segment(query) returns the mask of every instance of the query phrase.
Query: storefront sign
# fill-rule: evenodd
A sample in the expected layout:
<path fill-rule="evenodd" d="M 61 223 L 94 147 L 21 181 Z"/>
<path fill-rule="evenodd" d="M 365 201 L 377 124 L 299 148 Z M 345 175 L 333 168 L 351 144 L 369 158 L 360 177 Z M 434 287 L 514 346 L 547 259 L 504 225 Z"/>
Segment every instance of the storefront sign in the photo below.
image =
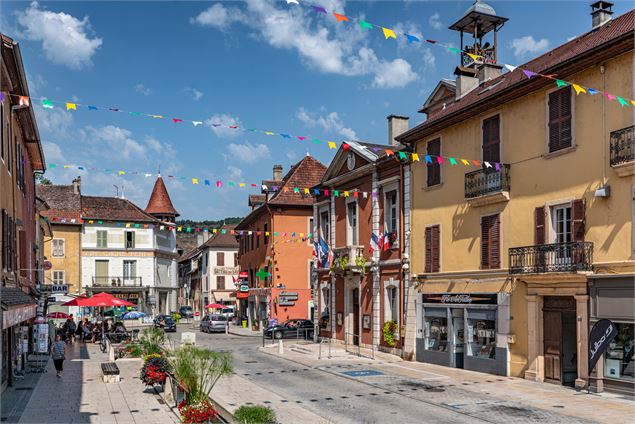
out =
<path fill-rule="evenodd" d="M 240 291 L 236 293 L 236 298 L 241 299 L 247 299 L 249 298 L 249 294 L 248 292 L 244 292 Z"/>
<path fill-rule="evenodd" d="M 443 293 L 438 294 L 423 294 L 423 303 L 456 304 L 497 304 L 497 294 L 463 294 Z"/>
<path fill-rule="evenodd" d="M 601 319 L 594 324 L 589 335 L 589 374 L 591 373 L 600 357 L 607 349 L 612 341 L 617 335 L 617 329 L 614 323 L 607 319 Z"/>
<path fill-rule="evenodd" d="M 127 299 L 137 299 L 139 298 L 139 294 L 137 293 L 114 293 L 113 296 L 117 298 L 126 300 Z"/>
<path fill-rule="evenodd" d="M 249 285 L 247 284 L 241 284 L 239 289 L 241 293 L 242 292 L 249 292 Z"/>
<path fill-rule="evenodd" d="M 3 311 L 3 319 L 2 321 L 3 325 L 2 330 L 6 329 L 32 318 L 36 316 L 36 309 L 37 305 L 33 304 L 28 304 L 30 305 L 25 305 L 12 307 L 5 311 Z"/>
<path fill-rule="evenodd" d="M 233 276 L 238 274 L 238 272 L 239 268 L 237 267 L 217 266 L 213 268 L 214 275 L 215 274 L 219 276 Z"/>
<path fill-rule="evenodd" d="M 39 288 L 42 291 L 47 293 L 58 294 L 67 294 L 68 292 L 68 284 L 57 284 L 49 285 L 51 284 L 47 285 L 40 285 Z"/>
<path fill-rule="evenodd" d="M 283 291 L 279 294 L 281 298 L 283 297 L 289 300 L 297 300 L 298 298 L 298 292 L 293 292 Z"/>

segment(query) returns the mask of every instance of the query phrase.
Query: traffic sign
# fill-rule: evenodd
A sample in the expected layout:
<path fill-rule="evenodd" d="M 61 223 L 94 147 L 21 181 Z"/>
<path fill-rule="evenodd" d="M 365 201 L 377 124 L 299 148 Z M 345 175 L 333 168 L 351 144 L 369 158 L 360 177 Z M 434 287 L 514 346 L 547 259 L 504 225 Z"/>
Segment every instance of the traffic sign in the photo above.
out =
<path fill-rule="evenodd" d="M 47 271 L 52 269 L 52 263 L 49 261 L 44 261 L 42 265 L 43 269 L 46 271 Z"/>

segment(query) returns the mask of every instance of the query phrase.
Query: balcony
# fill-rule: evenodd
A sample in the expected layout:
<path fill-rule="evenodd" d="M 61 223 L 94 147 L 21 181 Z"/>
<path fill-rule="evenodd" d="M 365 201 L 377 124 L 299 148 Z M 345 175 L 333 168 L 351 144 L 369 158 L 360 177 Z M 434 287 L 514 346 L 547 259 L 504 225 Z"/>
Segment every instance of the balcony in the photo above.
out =
<path fill-rule="evenodd" d="M 337 248 L 334 249 L 334 258 L 332 268 L 333 271 L 337 273 L 343 273 L 347 271 L 350 271 L 354 273 L 362 273 L 362 267 L 361 265 L 366 263 L 365 259 L 361 260 L 357 258 L 364 258 L 364 246 L 354 245 Z"/>
<path fill-rule="evenodd" d="M 133 277 L 111 276 L 107 277 L 99 276 L 92 276 L 92 283 L 93 287 L 106 287 L 119 288 L 138 287 L 142 287 L 142 277 Z"/>
<path fill-rule="evenodd" d="M 619 176 L 630 176 L 635 174 L 635 126 L 631 126 L 623 129 L 611 132 L 610 137 L 610 164 Z"/>
<path fill-rule="evenodd" d="M 557 243 L 511 248 L 509 250 L 509 274 L 532 274 L 566 272 L 592 271 L 593 253 L 593 243 L 589 242 L 569 242 L 567 243 Z"/>
<path fill-rule="evenodd" d="M 510 180 L 510 165 L 503 163 L 499 171 L 493 168 L 482 169 L 465 174 L 465 197 L 469 204 L 476 207 L 507 201 L 509 200 Z"/>

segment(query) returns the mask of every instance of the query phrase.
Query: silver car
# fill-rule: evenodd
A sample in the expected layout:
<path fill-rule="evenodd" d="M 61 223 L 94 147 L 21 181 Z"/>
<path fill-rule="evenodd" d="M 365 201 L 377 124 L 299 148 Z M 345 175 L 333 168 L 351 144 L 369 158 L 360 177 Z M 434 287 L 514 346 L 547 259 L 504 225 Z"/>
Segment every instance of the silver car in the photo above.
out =
<path fill-rule="evenodd" d="M 200 324 L 200 331 L 209 333 L 214 332 L 224 332 L 229 323 L 227 317 L 222 315 L 216 314 L 214 315 L 206 315 L 202 320 Z"/>

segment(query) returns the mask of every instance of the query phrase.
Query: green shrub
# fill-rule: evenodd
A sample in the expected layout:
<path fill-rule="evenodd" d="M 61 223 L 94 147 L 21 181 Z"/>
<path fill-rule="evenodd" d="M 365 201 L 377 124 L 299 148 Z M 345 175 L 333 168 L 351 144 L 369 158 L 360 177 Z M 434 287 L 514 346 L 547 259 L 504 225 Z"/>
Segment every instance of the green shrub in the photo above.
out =
<path fill-rule="evenodd" d="M 144 328 L 139 336 L 139 345 L 140 345 L 144 355 L 148 355 L 157 354 L 161 355 L 164 351 L 167 343 L 167 338 L 163 330 L 152 327 Z"/>
<path fill-rule="evenodd" d="M 243 405 L 237 409 L 233 415 L 234 419 L 237 423 L 252 424 L 267 424 L 276 423 L 276 414 L 271 408 L 263 406 L 245 406 Z"/>
<path fill-rule="evenodd" d="M 383 338 L 387 345 L 391 347 L 394 347 L 396 343 L 395 338 L 395 333 L 397 329 L 397 323 L 393 320 L 385 322 L 383 329 Z"/>
<path fill-rule="evenodd" d="M 179 323 L 182 317 L 180 313 L 174 312 L 176 313 L 172 313 L 171 316 L 177 324 Z"/>

